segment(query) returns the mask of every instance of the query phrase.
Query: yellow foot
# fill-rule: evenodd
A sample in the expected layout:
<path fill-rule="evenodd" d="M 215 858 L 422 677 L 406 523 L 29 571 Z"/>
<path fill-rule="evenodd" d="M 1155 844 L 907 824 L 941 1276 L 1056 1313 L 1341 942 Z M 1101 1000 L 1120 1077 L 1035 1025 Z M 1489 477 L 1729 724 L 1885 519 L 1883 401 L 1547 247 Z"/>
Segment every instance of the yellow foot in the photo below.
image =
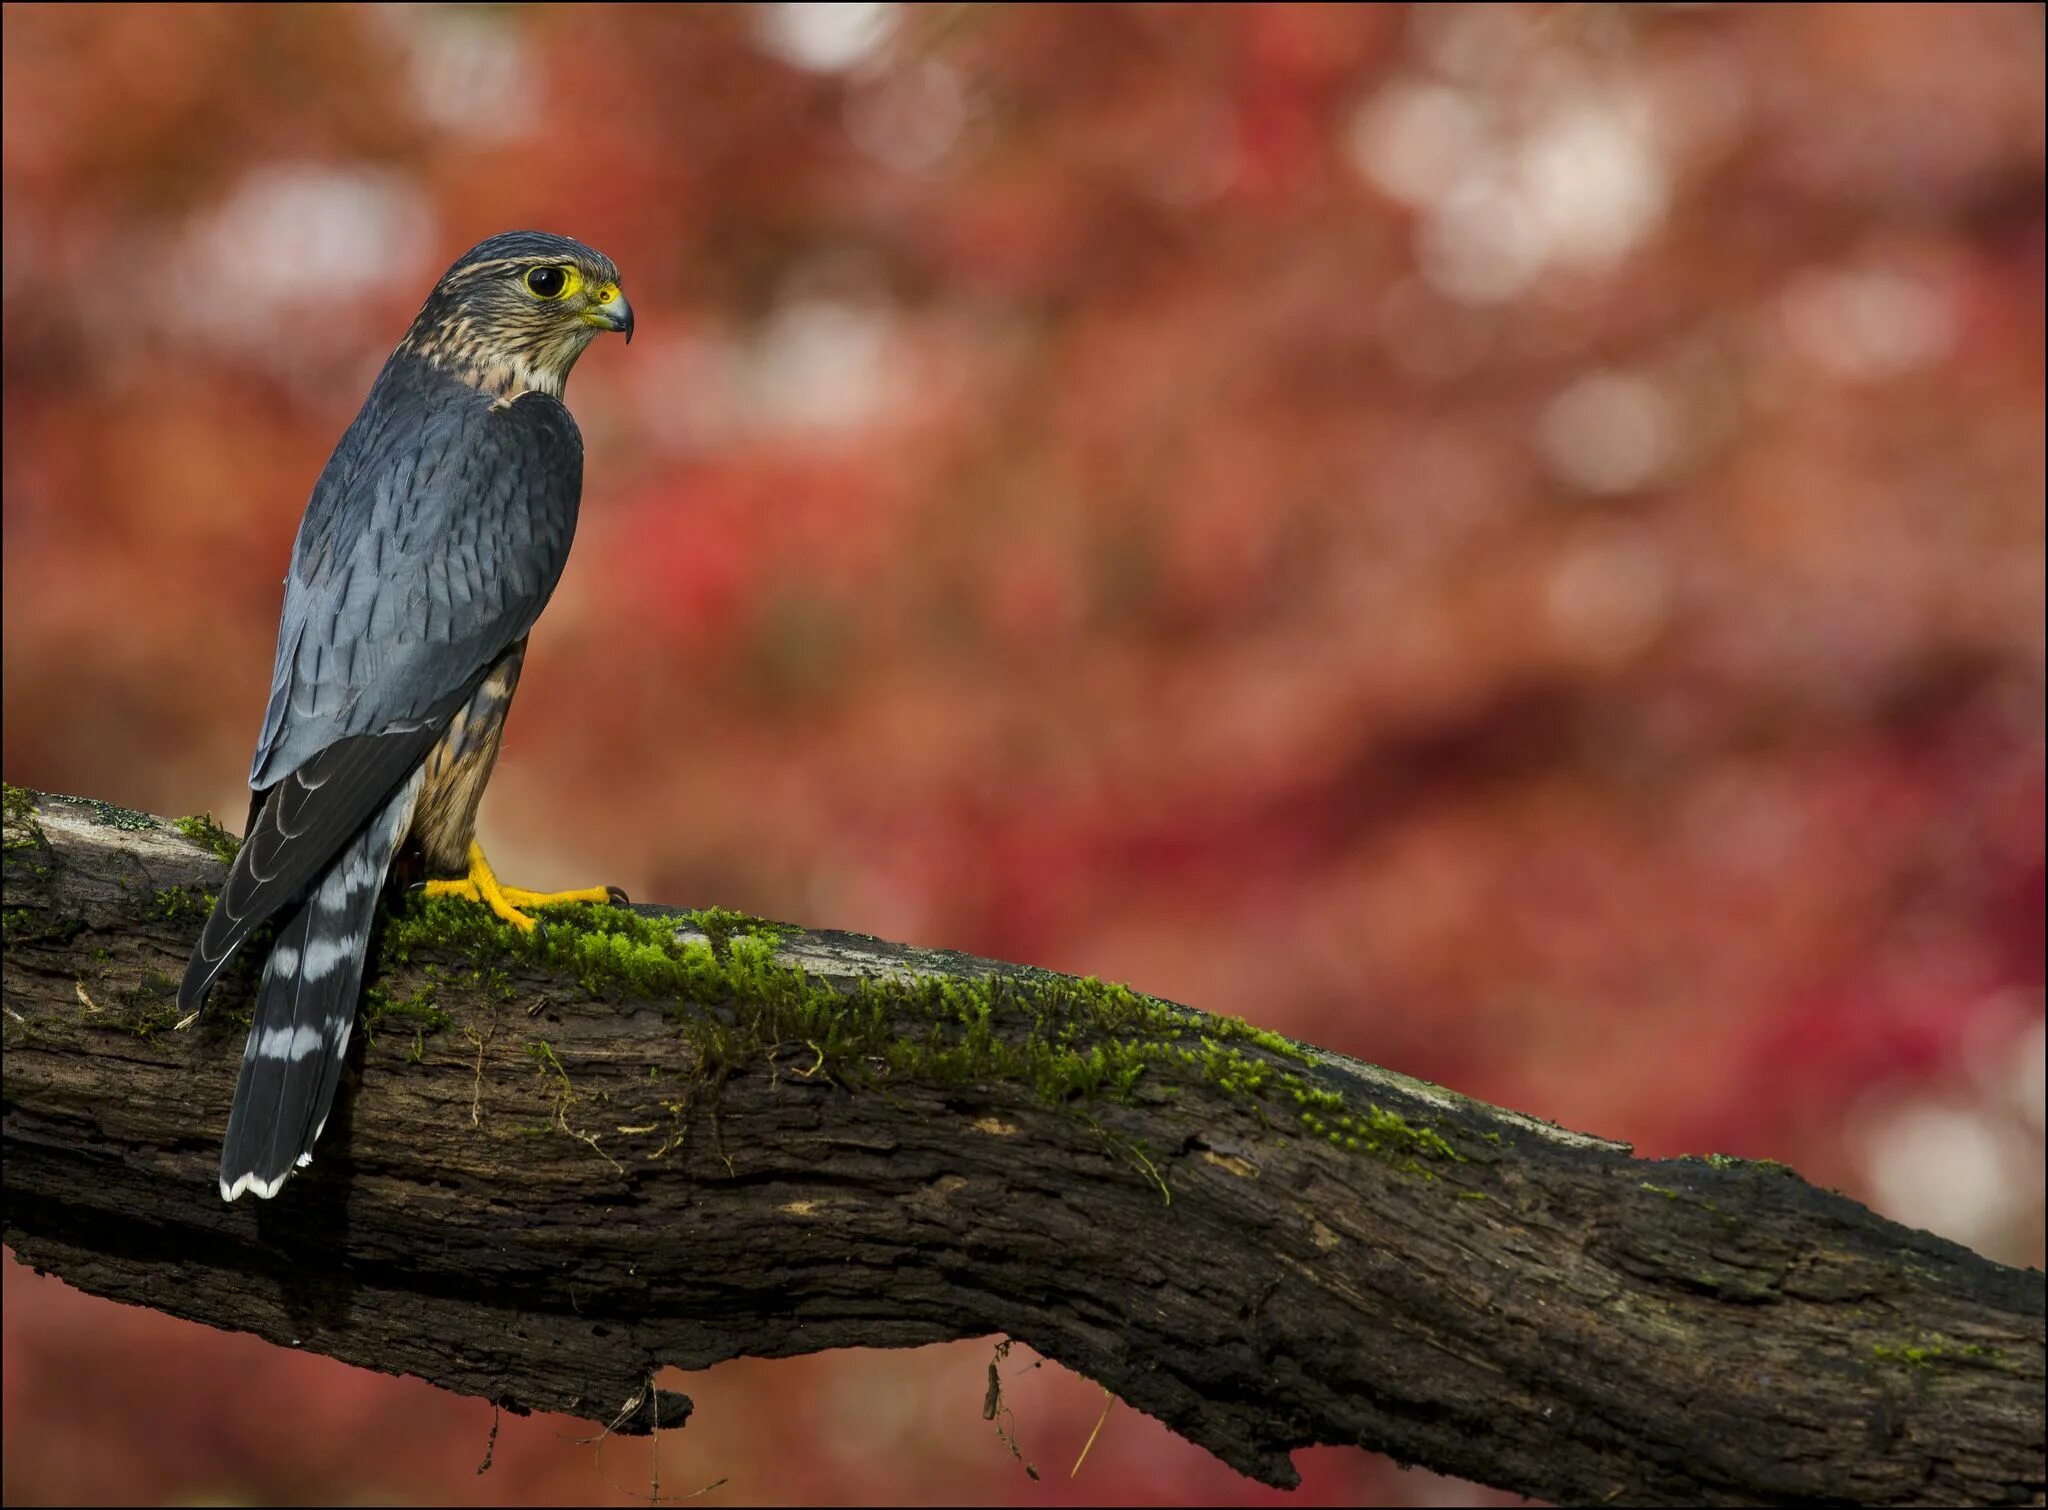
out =
<path fill-rule="evenodd" d="M 567 890 L 549 893 L 536 892 L 514 887 L 503 887 L 502 894 L 517 908 L 537 908 L 581 903 L 608 904 L 623 900 L 623 894 L 610 887 L 595 887 Z"/>
<path fill-rule="evenodd" d="M 468 852 L 470 869 L 466 878 L 428 881 L 424 889 L 427 896 L 454 896 L 488 906 L 499 918 L 525 934 L 538 925 L 523 909 L 578 903 L 625 903 L 625 894 L 611 887 L 595 887 L 548 893 L 501 885 L 478 843 L 471 842 Z"/>

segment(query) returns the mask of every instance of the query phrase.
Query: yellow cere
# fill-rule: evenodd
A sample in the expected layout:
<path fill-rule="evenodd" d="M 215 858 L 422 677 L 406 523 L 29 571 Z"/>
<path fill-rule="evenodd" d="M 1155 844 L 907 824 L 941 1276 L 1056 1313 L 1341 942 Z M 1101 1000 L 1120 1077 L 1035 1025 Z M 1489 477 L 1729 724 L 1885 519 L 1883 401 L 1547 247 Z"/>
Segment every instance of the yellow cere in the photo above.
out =
<path fill-rule="evenodd" d="M 612 329 L 611 323 L 604 313 L 604 309 L 619 298 L 619 290 L 616 284 L 607 283 L 594 286 L 590 289 L 587 303 L 580 313 L 580 318 L 585 324 L 602 329 Z"/>

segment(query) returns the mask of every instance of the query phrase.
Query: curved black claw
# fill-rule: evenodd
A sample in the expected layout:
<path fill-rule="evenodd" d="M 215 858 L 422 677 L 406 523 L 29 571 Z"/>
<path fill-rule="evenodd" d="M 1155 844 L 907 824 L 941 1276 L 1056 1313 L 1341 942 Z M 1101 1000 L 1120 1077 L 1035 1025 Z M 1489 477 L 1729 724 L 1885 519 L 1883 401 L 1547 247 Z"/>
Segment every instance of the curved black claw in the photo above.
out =
<path fill-rule="evenodd" d="M 608 894 L 610 905 L 621 907 L 631 907 L 631 902 L 629 897 L 623 889 L 615 885 L 607 884 L 605 888 Z"/>

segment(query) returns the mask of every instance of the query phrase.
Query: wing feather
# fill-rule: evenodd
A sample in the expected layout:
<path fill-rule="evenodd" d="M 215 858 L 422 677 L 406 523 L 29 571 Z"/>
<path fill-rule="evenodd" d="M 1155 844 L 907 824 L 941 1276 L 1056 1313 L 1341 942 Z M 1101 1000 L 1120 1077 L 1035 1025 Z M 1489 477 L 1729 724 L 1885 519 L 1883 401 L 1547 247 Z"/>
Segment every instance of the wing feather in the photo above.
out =
<path fill-rule="evenodd" d="M 265 795 L 196 946 L 180 991 L 181 1012 L 198 1011 L 219 974 L 248 936 L 268 918 L 292 904 L 423 762 L 446 722 L 445 715 L 380 734 L 343 739 L 273 786 Z"/>
<path fill-rule="evenodd" d="M 295 543 L 269 697 L 249 781 L 256 795 L 248 836 L 194 951 L 180 994 L 183 1011 L 197 1010 L 235 950 L 262 921 L 296 903 L 425 758 L 448 721 L 505 651 L 529 632 L 557 583 L 573 537 L 581 486 L 581 436 L 559 400 L 534 392 L 503 406 L 403 353 L 388 364 L 315 488 Z"/>

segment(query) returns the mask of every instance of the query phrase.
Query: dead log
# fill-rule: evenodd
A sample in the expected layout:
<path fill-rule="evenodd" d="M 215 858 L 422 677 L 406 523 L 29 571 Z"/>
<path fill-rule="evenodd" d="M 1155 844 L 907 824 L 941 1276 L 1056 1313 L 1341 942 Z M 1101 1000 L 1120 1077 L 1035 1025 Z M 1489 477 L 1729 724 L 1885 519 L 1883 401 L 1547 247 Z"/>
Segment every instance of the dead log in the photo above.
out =
<path fill-rule="evenodd" d="M 275 1202 L 221 1202 L 215 1168 L 255 972 L 245 961 L 197 1025 L 175 1023 L 174 986 L 233 841 L 202 826 L 8 788 L 4 893 L 4 1238 L 21 1260 L 90 1291 L 527 1409 L 679 1425 L 689 1402 L 646 1388 L 657 1367 L 1004 1333 L 1090 1377 L 1259 1481 L 1293 1484 L 1293 1447 L 1343 1442 L 1534 1496 L 1576 1504 L 2043 1503 L 2044 1280 L 1890 1222 L 1778 1165 L 1709 1158 L 1661 1161 L 1342 1056 L 1094 981 L 716 912 L 579 909 L 524 943 L 466 904 L 400 898 L 381 931 L 351 1078 L 313 1164 Z"/>

